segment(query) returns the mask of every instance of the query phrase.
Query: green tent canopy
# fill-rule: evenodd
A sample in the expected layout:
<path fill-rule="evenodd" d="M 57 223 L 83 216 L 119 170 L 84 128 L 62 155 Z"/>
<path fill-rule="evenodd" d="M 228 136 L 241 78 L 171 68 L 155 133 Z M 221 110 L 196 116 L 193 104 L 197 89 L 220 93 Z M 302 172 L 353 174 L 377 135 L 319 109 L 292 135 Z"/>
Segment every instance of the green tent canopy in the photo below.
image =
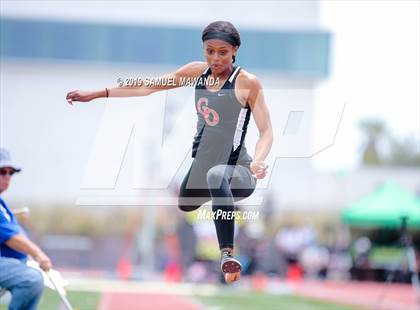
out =
<path fill-rule="evenodd" d="M 408 218 L 407 223 L 408 227 L 416 230 L 420 229 L 420 199 L 399 185 L 393 182 L 387 182 L 368 196 L 351 204 L 342 214 L 342 218 L 344 222 L 352 226 L 363 227 L 380 227 L 399 228 L 401 225 L 401 218 L 405 216 Z"/>

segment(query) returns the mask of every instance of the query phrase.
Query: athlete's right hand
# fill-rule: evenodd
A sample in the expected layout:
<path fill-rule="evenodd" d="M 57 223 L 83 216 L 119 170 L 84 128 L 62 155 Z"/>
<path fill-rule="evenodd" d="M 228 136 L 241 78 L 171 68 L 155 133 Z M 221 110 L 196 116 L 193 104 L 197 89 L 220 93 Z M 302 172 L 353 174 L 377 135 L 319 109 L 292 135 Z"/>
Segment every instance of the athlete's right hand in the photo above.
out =
<path fill-rule="evenodd" d="M 73 101 L 86 102 L 88 102 L 96 98 L 95 93 L 96 92 L 90 91 L 84 91 L 77 90 L 67 93 L 66 100 L 67 100 L 69 104 L 73 104 Z"/>

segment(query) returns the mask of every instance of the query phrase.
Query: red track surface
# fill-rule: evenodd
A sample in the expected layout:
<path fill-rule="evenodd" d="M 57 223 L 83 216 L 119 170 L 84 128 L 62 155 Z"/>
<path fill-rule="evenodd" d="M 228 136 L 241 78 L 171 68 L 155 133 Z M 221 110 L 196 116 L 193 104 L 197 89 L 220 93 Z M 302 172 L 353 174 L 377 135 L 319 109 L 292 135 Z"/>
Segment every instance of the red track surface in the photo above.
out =
<path fill-rule="evenodd" d="M 419 310 L 416 300 L 414 289 L 411 285 L 397 284 L 389 284 L 369 282 L 330 282 L 306 281 L 296 285 L 296 293 L 308 297 L 331 301 L 343 304 L 356 305 L 371 309 L 394 310 Z"/>
<path fill-rule="evenodd" d="M 98 309 L 103 310 L 163 310 L 161 309 L 170 310 L 202 310 L 199 306 L 194 304 L 187 299 L 180 296 L 169 294 L 153 294 L 131 293 L 103 293 Z"/>
<path fill-rule="evenodd" d="M 298 295 L 338 303 L 359 306 L 366 309 L 385 310 L 420 310 L 416 302 L 416 298 L 414 290 L 411 285 L 399 284 L 389 284 L 370 282 L 358 282 L 354 281 L 348 282 L 318 281 L 304 281 L 293 285 L 292 292 Z M 118 292 L 103 292 L 101 300 L 98 309 L 103 310 L 159 310 L 163 309 L 168 310 L 201 310 L 204 308 L 185 297 L 180 295 L 166 293 L 158 293 L 132 292 L 128 293 Z"/>

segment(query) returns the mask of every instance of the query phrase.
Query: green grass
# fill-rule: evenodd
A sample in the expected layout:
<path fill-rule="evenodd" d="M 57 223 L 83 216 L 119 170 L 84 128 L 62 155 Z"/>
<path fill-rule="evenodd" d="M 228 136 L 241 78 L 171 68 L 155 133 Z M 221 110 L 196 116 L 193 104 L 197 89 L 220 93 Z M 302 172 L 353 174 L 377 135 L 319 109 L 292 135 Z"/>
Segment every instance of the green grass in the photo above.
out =
<path fill-rule="evenodd" d="M 277 295 L 271 294 L 250 292 L 241 294 L 232 292 L 231 294 L 226 293 L 222 293 L 211 296 L 195 296 L 194 298 L 202 304 L 219 310 L 253 310 L 257 309 L 266 310 L 328 310 L 349 310 L 362 309 L 355 307 L 342 305 L 305 298 L 293 295 Z"/>
<path fill-rule="evenodd" d="M 209 296 L 197 295 L 191 296 L 193 300 L 197 301 L 210 309 L 225 310 L 253 310 L 257 309 L 262 310 L 347 310 L 363 309 L 360 308 L 305 298 L 294 295 L 280 295 L 251 292 L 244 292 L 240 293 L 232 291 L 231 293 L 224 292 Z M 67 297 L 72 305 L 80 310 L 96 310 L 98 306 L 101 293 L 97 292 L 68 291 Z M 46 288 L 37 310 L 52 310 L 65 309 L 59 307 L 60 301 L 58 294 L 51 290 Z M 7 310 L 6 306 L 1 305 L 0 310 Z"/>
<path fill-rule="evenodd" d="M 80 310 L 96 310 L 99 302 L 100 294 L 99 292 L 69 291 L 68 290 L 67 297 L 72 306 Z M 52 310 L 65 309 L 60 306 L 61 300 L 58 294 L 50 289 L 45 287 L 43 295 L 38 306 L 38 310 Z M 0 310 L 7 310 L 7 307 L 4 305 L 0 305 Z"/>

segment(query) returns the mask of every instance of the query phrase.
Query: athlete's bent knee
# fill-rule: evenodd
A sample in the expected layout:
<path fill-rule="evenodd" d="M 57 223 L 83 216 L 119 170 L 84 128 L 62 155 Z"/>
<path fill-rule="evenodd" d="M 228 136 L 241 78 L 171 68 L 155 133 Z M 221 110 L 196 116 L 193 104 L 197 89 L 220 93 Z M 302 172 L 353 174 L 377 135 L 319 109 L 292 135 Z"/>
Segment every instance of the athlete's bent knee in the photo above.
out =
<path fill-rule="evenodd" d="M 190 212 L 195 210 L 199 208 L 202 205 L 195 202 L 190 200 L 196 198 L 180 196 L 178 198 L 178 208 L 182 211 L 186 212 Z"/>
<path fill-rule="evenodd" d="M 178 208 L 183 211 L 186 212 L 191 212 L 199 208 L 199 206 L 194 206 L 182 205 L 178 205 Z"/>
<path fill-rule="evenodd" d="M 207 182 L 210 188 L 218 188 L 221 186 L 222 180 L 226 177 L 225 174 L 225 170 L 220 167 L 217 166 L 212 168 L 207 172 Z"/>

